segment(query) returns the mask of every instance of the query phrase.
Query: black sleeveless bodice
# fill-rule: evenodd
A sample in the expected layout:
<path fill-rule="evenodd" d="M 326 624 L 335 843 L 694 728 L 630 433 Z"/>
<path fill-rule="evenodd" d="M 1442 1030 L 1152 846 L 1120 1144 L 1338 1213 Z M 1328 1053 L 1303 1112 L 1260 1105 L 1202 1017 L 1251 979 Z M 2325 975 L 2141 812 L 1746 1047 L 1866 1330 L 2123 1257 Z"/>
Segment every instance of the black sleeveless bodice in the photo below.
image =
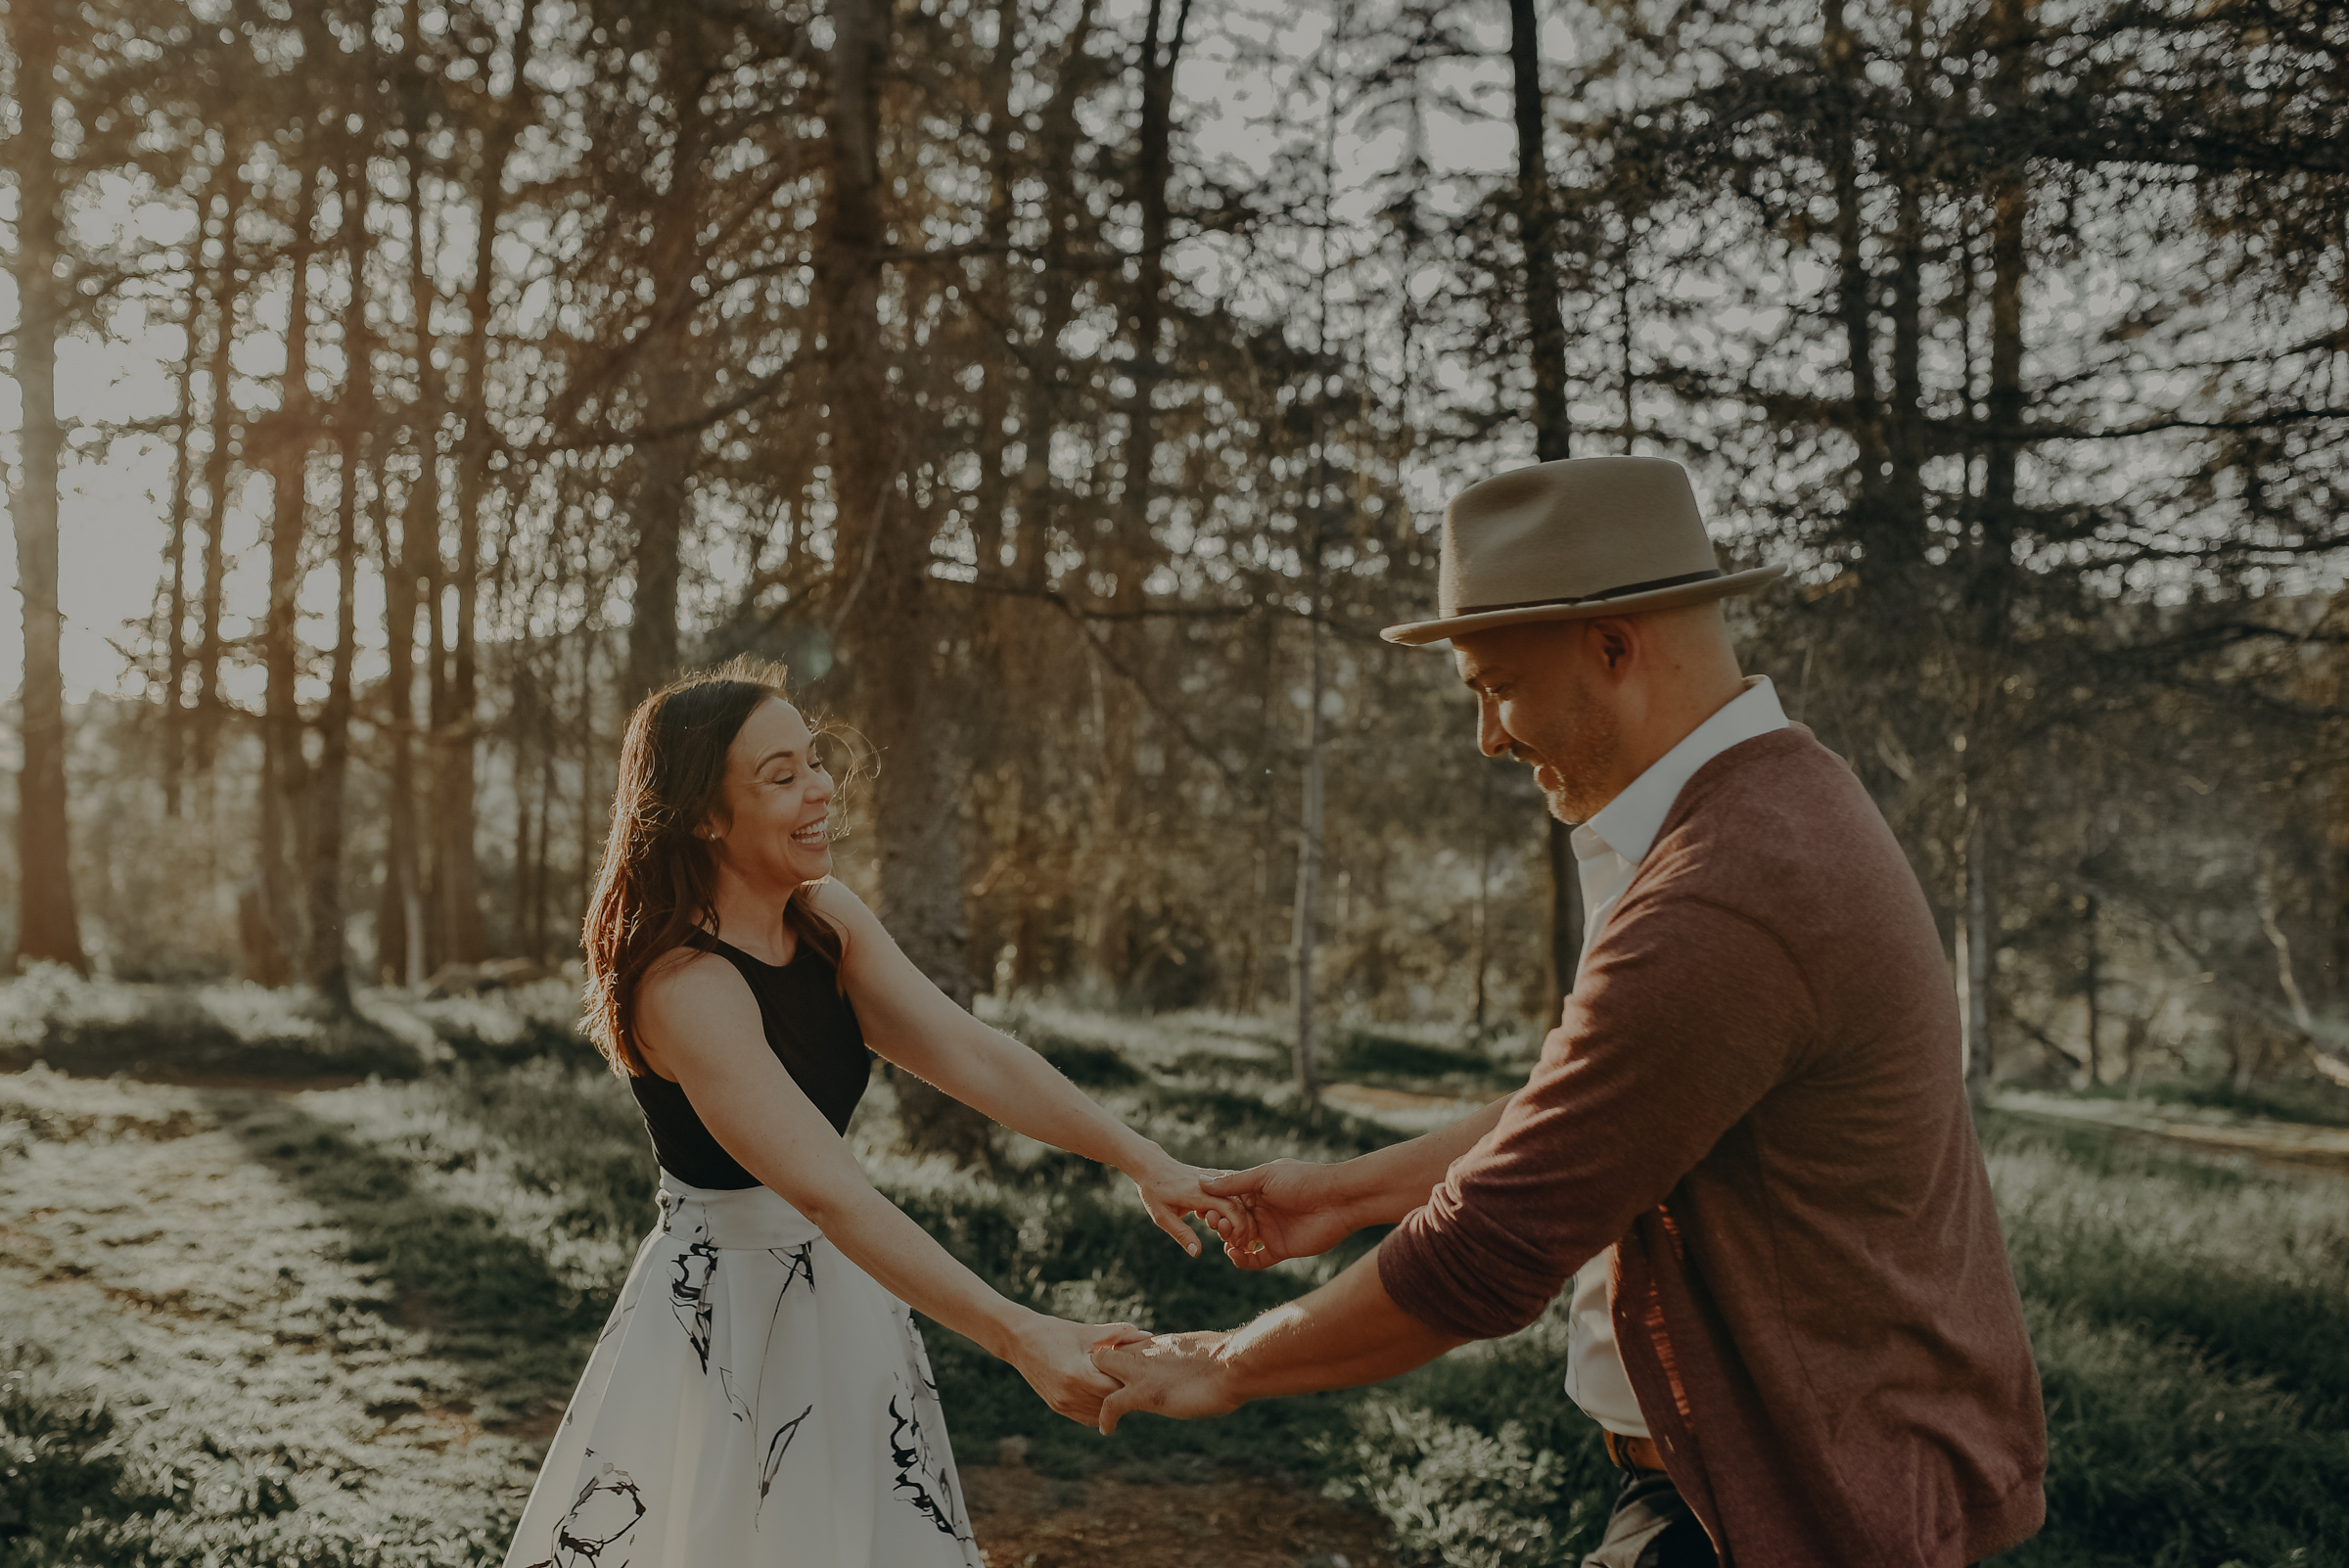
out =
<path fill-rule="evenodd" d="M 758 1003 L 767 1043 L 816 1108 L 843 1133 L 868 1083 L 870 1058 L 852 1005 L 838 988 L 835 966 L 804 939 L 789 963 L 778 967 L 698 930 L 687 935 L 688 944 L 727 959 L 744 978 Z M 721 1191 L 759 1186 L 759 1179 L 723 1149 L 694 1110 L 680 1084 L 648 1073 L 629 1078 L 661 1167 L 690 1185 Z"/>

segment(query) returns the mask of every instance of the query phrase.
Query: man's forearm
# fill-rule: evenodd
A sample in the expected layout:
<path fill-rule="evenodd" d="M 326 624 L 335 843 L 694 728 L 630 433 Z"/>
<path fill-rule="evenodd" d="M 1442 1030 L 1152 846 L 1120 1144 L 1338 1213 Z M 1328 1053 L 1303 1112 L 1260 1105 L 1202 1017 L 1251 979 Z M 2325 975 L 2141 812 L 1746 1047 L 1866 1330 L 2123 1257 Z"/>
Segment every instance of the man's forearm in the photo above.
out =
<path fill-rule="evenodd" d="M 1217 1353 L 1227 1392 L 1238 1402 L 1375 1383 L 1419 1366 L 1464 1341 L 1442 1333 L 1399 1308 L 1383 1288 L 1373 1251 L 1318 1290 L 1267 1313 L 1230 1336 Z"/>
<path fill-rule="evenodd" d="M 1432 1327 L 1400 1309 L 1382 1287 L 1375 1251 L 1320 1289 L 1264 1314 L 1239 1331 L 1171 1334 L 1129 1344 L 1097 1346 L 1093 1364 L 1121 1385 L 1101 1406 L 1102 1432 L 1113 1431 L 1126 1414 L 1141 1411 L 1187 1419 L 1223 1414 L 1254 1399 L 1291 1395 L 1379 1382 L 1425 1363 L 1462 1341 Z"/>
<path fill-rule="evenodd" d="M 1349 1161 L 1344 1167 L 1348 1189 L 1348 1203 L 1360 1224 L 1397 1223 L 1426 1203 L 1431 1190 L 1441 1182 L 1452 1162 L 1473 1147 L 1496 1127 L 1513 1096 L 1503 1095 L 1466 1118 L 1418 1137 Z"/>

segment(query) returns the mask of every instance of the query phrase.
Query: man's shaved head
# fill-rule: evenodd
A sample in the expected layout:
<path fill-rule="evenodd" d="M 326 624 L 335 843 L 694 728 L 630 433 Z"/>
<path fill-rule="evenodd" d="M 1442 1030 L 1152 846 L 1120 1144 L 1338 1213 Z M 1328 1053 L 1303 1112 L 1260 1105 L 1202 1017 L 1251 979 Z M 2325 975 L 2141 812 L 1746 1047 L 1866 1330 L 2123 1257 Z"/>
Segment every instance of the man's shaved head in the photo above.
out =
<path fill-rule="evenodd" d="M 1489 756 L 1508 755 L 1533 766 L 1553 814 L 1568 822 L 1585 822 L 1705 718 L 1736 695 L 1740 684 L 1736 658 L 1718 601 L 1641 615 L 1533 623 L 1476 632 L 1453 639 L 1455 666 L 1480 702 L 1479 747 Z"/>

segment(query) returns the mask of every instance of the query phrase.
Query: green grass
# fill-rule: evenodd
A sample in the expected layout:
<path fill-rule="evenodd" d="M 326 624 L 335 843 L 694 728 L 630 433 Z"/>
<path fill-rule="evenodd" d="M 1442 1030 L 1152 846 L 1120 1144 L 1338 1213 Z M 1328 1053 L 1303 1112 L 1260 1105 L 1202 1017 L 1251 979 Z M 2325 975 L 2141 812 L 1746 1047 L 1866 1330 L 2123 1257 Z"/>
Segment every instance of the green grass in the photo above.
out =
<path fill-rule="evenodd" d="M 2027 1306 L 2050 1416 L 2050 1528 L 2013 1558 L 2031 1564 L 2144 1566 L 2349 1562 L 2349 1178 L 2271 1175 L 2145 1150 L 2091 1130 L 1994 1117 L 1987 1137 L 2012 1262 Z"/>
<path fill-rule="evenodd" d="M 453 1004 L 395 1020 L 414 1048 L 414 1074 L 289 1094 L 25 1073 L 0 1076 L 0 1564 L 471 1563 L 497 1557 L 549 1428 L 650 1217 L 651 1167 L 631 1101 L 584 1048 L 535 1055 L 568 1003 L 553 995 Z M 2349 1563 L 2349 1180 L 2235 1168 L 2121 1142 L 2095 1129 L 1993 1116 L 1985 1138 L 2048 1393 L 2052 1446 L 2050 1528 L 2007 1560 L 2040 1568 Z M 1563 1329 L 1555 1312 L 1520 1336 L 1466 1349 L 1379 1389 L 1260 1405 L 1220 1422 L 1130 1421 L 1110 1441 L 1049 1415 L 1011 1371 L 942 1328 L 928 1331 L 959 1454 L 980 1463 L 1015 1435 L 1047 1472 L 1214 1476 L 1223 1464 L 1285 1474 L 1384 1513 L 1405 1562 L 1573 1564 L 1595 1538 L 1614 1487 L 1593 1432 L 1558 1390 Z M 1370 1244 L 1257 1274 L 1184 1257 L 1147 1224 L 1128 1188 L 1082 1162 L 1014 1137 L 994 1180 L 896 1152 L 888 1082 L 880 1080 L 850 1133 L 877 1183 L 997 1287 L 1051 1311 L 1160 1327 L 1230 1325 L 1325 1278 Z M 1186 1158 L 1234 1166 L 1279 1155 L 1339 1159 L 1393 1137 L 1374 1123 L 1300 1112 L 1276 1030 L 1256 1021 L 1190 1017 L 1150 1022 L 1039 1012 L 1011 1022 L 1120 1114 Z M 1482 1054 L 1394 1034 L 1334 1038 L 1332 1077 L 1425 1084 L 1491 1082 Z M 0 1019 L 59 1014 L 55 996 L 30 1007 L 0 992 Z M 236 997 L 261 1038 L 300 1038 Z M 88 1018 L 105 994 L 69 999 Z"/>
<path fill-rule="evenodd" d="M 1330 1042 L 1323 1070 L 1330 1080 L 1403 1088 L 1449 1087 L 1502 1092 L 1522 1085 L 1526 1077 L 1525 1063 L 1499 1064 L 1481 1050 L 1407 1038 L 1377 1031 L 1355 1029 L 1339 1033 Z"/>

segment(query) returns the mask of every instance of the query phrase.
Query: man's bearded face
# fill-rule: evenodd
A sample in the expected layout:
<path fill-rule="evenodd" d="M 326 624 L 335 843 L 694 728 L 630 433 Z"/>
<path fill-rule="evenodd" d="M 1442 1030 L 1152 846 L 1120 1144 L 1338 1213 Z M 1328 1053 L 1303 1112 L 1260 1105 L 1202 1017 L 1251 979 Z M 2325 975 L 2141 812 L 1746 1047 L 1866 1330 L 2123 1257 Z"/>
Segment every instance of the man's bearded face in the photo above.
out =
<path fill-rule="evenodd" d="M 1622 721 L 1612 699 L 1614 689 L 1599 676 L 1595 641 L 1583 635 L 1588 623 L 1572 622 L 1500 628 L 1455 641 L 1455 657 L 1480 705 L 1480 744 L 1489 756 L 1507 755 L 1532 766 L 1552 814 L 1569 824 L 1586 821 L 1608 803 L 1622 746 Z"/>

